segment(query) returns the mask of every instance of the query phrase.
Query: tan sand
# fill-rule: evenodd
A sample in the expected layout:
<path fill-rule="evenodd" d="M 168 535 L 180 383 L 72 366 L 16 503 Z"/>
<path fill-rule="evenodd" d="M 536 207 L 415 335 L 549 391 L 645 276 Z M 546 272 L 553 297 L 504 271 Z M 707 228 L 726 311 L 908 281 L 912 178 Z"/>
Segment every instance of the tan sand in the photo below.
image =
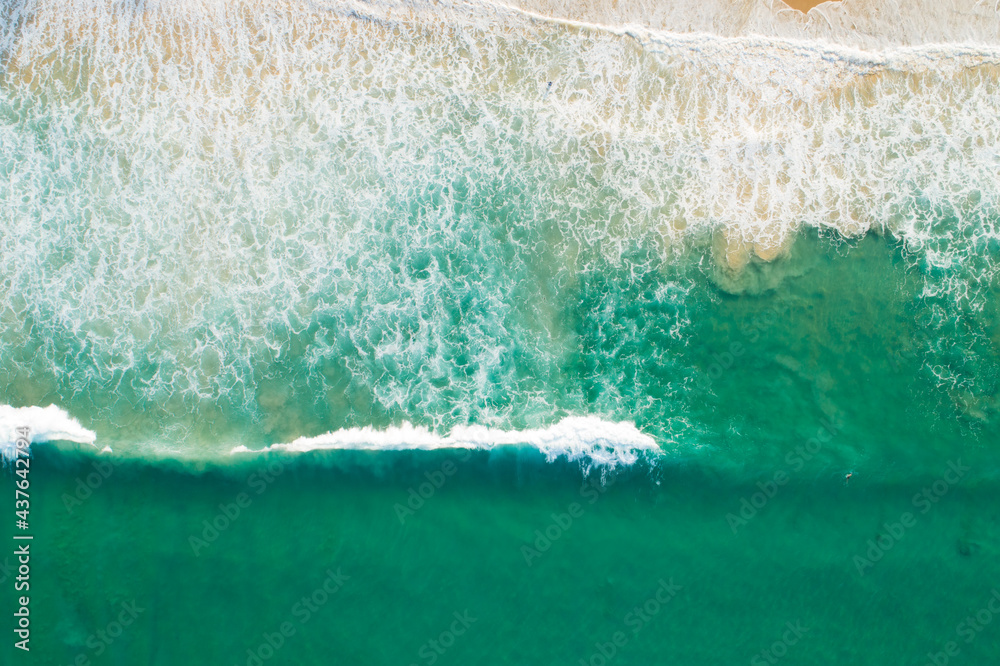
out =
<path fill-rule="evenodd" d="M 784 0 L 784 2 L 792 8 L 803 12 L 807 12 L 812 8 L 820 4 L 826 0 Z M 838 2 L 841 0 L 830 0 L 834 2 Z"/>

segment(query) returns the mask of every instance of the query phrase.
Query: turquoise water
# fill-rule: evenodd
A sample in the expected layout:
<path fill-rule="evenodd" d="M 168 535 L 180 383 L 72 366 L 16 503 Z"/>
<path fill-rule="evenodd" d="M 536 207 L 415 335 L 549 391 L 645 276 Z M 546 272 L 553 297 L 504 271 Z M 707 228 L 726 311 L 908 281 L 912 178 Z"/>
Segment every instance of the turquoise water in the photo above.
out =
<path fill-rule="evenodd" d="M 66 664 L 82 652 L 92 663 L 243 664 L 287 621 L 295 631 L 267 663 L 585 663 L 620 630 L 629 638 L 612 662 L 630 664 L 747 663 L 782 639 L 789 622 L 808 629 L 784 655 L 783 663 L 922 663 L 953 639 L 962 647 L 958 663 L 990 664 L 999 647 L 994 621 L 967 644 L 955 626 L 987 605 L 1000 577 L 996 562 L 1000 541 L 992 484 L 959 482 L 924 514 L 911 498 L 934 479 L 898 484 L 870 483 L 859 475 L 846 486 L 841 478 L 792 480 L 734 535 L 725 517 L 759 490 L 753 483 L 736 484 L 695 469 L 635 470 L 602 487 L 598 478 L 583 479 L 575 465 L 545 463 L 536 456 L 477 454 L 465 463 L 450 455 L 311 456 L 269 464 L 279 472 L 258 496 L 252 475 L 266 462 L 197 474 L 160 465 L 123 464 L 69 515 L 59 497 L 74 494 L 77 479 L 94 472 L 90 459 L 44 451 L 35 457 L 34 634 L 31 661 L 15 655 L 13 663 Z M 457 469 L 402 525 L 395 507 L 450 461 Z M 907 511 L 916 520 L 863 575 L 854 562 Z M 87 639 L 113 622 L 132 599 L 144 611 L 100 656 Z M 253 501 L 207 545 L 190 543 L 244 491 Z M 295 605 L 323 585 L 329 570 L 350 578 L 309 615 Z M 443 653 L 430 646 L 466 611 L 476 620 Z M 655 597 L 662 581 L 681 588 L 658 608 L 628 616 Z M 535 534 L 547 530 L 557 538 L 548 545 Z"/>
<path fill-rule="evenodd" d="M 832 42 L 601 29 L 532 19 L 502 8 L 368 8 L 365 17 L 337 5 L 4 4 L 0 61 L 0 448 L 9 463 L 19 426 L 30 430 L 31 653 L 3 646 L 4 664 L 528 664 L 994 663 L 1000 653 L 994 616 L 1000 529 L 996 507 L 1000 315 L 998 163 L 996 55 L 990 43 L 858 51 Z M 11 548 L 0 572 L 6 598 L 14 598 Z M 2 481 L 12 505 L 18 476 L 11 461 Z"/>

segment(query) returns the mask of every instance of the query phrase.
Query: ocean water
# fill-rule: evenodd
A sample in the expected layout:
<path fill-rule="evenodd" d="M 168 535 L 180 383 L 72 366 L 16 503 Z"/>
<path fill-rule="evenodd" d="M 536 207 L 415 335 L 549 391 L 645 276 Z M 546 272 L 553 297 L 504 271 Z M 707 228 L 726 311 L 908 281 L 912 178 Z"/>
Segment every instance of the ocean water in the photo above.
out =
<path fill-rule="evenodd" d="M 668 6 L 558 2 L 521 8 L 485 3 L 129 2 L 0 2 L 0 447 L 11 537 L 31 534 L 30 652 L 10 630 L 1 663 L 56 664 L 776 664 L 994 664 L 1000 656 L 1000 468 L 1000 274 L 1000 14 L 986 3 L 826 3 L 804 15 L 769 1 Z M 15 512 L 19 428 L 29 429 L 31 528 L 17 528 Z M 8 628 L 17 628 L 16 539 L 0 567 Z"/>

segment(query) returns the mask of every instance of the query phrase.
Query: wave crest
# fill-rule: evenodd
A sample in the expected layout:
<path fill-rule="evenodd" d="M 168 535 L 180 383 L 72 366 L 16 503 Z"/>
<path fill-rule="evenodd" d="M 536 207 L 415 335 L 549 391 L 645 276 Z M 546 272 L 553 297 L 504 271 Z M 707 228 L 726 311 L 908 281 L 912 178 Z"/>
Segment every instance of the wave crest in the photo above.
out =
<path fill-rule="evenodd" d="M 549 463 L 562 456 L 571 461 L 581 461 L 589 465 L 612 468 L 635 464 L 642 456 L 656 455 L 661 451 L 655 440 L 627 422 L 609 422 L 596 417 L 568 417 L 547 428 L 516 430 L 505 430 L 479 426 L 456 427 L 447 435 L 436 434 L 425 428 L 405 423 L 401 426 L 380 430 L 368 427 L 339 430 L 314 437 L 301 437 L 290 443 L 273 445 L 259 451 L 252 451 L 244 446 L 235 447 L 231 453 L 259 453 L 272 451 L 303 452 L 318 450 L 348 450 L 383 451 L 456 449 L 487 450 L 510 446 L 525 446 L 534 448 L 544 454 Z"/>
<path fill-rule="evenodd" d="M 55 441 L 63 441 L 92 444 L 96 442 L 96 433 L 85 428 L 64 410 L 54 405 L 50 405 L 46 407 L 32 406 L 18 408 L 6 405 L 0 405 L 0 460 L 12 460 L 16 455 L 15 441 L 19 438 L 17 428 L 28 428 L 29 432 L 27 439 L 32 443 Z"/>

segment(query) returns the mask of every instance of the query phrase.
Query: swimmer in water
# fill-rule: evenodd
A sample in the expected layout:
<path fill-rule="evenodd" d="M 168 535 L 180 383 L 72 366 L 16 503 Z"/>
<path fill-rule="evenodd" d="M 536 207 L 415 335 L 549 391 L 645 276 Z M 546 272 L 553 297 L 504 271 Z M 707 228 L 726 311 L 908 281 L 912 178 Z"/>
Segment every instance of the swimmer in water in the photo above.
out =
<path fill-rule="evenodd" d="M 849 482 L 853 475 L 853 471 L 846 473 L 845 480 L 845 484 L 846 486 Z"/>

